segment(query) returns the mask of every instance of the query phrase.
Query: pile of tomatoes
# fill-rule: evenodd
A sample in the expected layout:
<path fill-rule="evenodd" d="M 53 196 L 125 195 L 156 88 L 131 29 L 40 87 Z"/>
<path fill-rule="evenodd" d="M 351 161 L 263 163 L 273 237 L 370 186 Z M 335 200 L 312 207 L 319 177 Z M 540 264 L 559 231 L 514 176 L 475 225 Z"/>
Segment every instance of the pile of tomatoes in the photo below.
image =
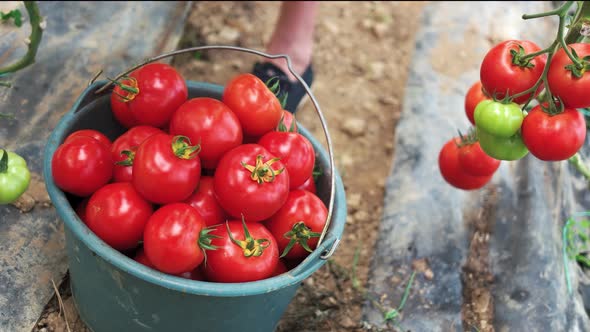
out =
<path fill-rule="evenodd" d="M 535 43 L 524 40 L 507 40 L 491 48 L 483 59 L 480 69 L 480 80 L 472 85 L 465 96 L 465 112 L 469 120 L 475 126 L 468 135 L 461 135 L 446 142 L 440 152 L 438 161 L 441 174 L 448 183 L 460 189 L 469 190 L 481 188 L 490 180 L 502 160 L 511 161 L 521 159 L 529 153 L 543 161 L 564 161 L 575 155 L 585 142 L 586 134 L 586 124 L 583 114 L 577 109 L 590 107 L 590 76 L 584 72 L 590 68 L 590 44 L 579 43 L 566 45 L 583 66 L 577 68 L 562 47 L 549 57 Z M 537 104 L 527 112 L 524 108 L 536 100 Z"/>
<path fill-rule="evenodd" d="M 225 87 L 221 100 L 203 97 L 189 99 L 185 80 L 172 66 L 151 62 L 116 82 L 111 97 L 111 110 L 116 120 L 127 130 L 113 141 L 97 130 L 85 129 L 72 132 L 57 149 L 52 157 L 52 175 L 56 185 L 80 203 L 74 206 L 78 216 L 97 236 L 113 248 L 149 267 L 168 274 L 192 279 L 216 282 L 245 282 L 259 280 L 280 274 L 306 257 L 316 246 L 327 219 L 327 208 L 316 195 L 314 178 L 315 152 L 309 140 L 299 133 L 293 116 L 282 108 L 280 101 L 269 86 L 251 74 L 236 75 Z"/>

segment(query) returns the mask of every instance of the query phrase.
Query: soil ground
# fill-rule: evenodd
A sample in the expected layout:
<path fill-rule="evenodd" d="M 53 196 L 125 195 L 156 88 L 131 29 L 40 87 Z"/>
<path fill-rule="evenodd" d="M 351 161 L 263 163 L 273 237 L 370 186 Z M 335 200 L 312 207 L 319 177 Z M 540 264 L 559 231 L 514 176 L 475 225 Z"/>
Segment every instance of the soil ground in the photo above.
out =
<path fill-rule="evenodd" d="M 365 284 L 382 211 L 385 178 L 390 174 L 394 151 L 395 126 L 400 116 L 409 64 L 414 46 L 414 38 L 424 2 L 325 2 L 320 5 L 313 62 L 316 76 L 312 89 L 321 106 L 330 130 L 337 167 L 344 181 L 348 206 L 348 215 L 342 241 L 331 261 L 305 281 L 278 326 L 278 331 L 357 331 L 374 329 L 361 321 L 363 297 L 359 288 L 354 288 L 351 279 L 353 267 L 360 286 Z M 272 31 L 273 25 L 278 15 L 279 2 L 195 2 L 187 23 L 181 47 L 211 44 L 237 45 L 262 50 Z M 199 56 L 178 56 L 173 63 L 187 79 L 224 84 L 237 73 L 250 71 L 257 57 L 227 52 L 210 52 Z M 68 331 L 57 298 L 53 298 L 33 331 Z M 88 331 L 77 316 L 66 280 L 62 283 L 60 290 L 70 330 L 74 332 Z M 321 127 L 309 101 L 304 102 L 297 114 L 298 120 L 317 137 L 321 137 Z M 355 252 L 358 252 L 358 263 L 353 265 Z"/>

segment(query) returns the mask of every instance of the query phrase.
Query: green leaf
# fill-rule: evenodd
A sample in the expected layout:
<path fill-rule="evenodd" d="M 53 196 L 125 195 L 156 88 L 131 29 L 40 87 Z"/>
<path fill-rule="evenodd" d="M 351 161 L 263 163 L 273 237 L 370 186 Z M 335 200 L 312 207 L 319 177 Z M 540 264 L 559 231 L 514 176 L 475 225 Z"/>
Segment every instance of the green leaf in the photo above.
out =
<path fill-rule="evenodd" d="M 15 25 L 15 26 L 20 27 L 22 26 L 22 14 L 19 9 L 14 9 L 7 13 L 1 12 L 0 13 L 0 18 L 3 22 L 7 21 L 11 18 L 12 18 Z"/>
<path fill-rule="evenodd" d="M 0 173 L 7 173 L 8 169 L 8 153 L 6 150 L 2 149 L 2 156 L 0 159 Z"/>
<path fill-rule="evenodd" d="M 590 259 L 583 255 L 578 255 L 574 258 L 576 258 L 576 261 L 580 263 L 586 267 L 590 267 Z"/>
<path fill-rule="evenodd" d="M 384 319 L 386 322 L 389 321 L 396 320 L 398 316 L 399 318 L 399 313 L 396 309 L 392 309 L 384 314 Z"/>
<path fill-rule="evenodd" d="M 10 114 L 0 113 L 0 119 L 7 119 L 11 120 L 15 119 L 15 118 L 14 114 Z"/>
<path fill-rule="evenodd" d="M 579 59 L 579 57 L 577 53 L 573 47 L 570 47 L 570 50 L 572 54 L 575 59 Z"/>

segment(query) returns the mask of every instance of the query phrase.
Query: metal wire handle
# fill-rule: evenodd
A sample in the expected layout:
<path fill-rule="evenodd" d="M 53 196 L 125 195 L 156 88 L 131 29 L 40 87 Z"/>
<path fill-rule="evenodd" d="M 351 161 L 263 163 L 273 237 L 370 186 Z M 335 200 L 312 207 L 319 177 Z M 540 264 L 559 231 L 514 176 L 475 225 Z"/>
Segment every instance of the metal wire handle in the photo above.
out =
<path fill-rule="evenodd" d="M 243 52 L 258 55 L 270 59 L 284 58 L 287 62 L 287 66 L 290 72 L 301 83 L 312 102 L 315 110 L 320 120 L 327 144 L 330 166 L 330 195 L 328 209 L 327 219 L 318 242 L 317 247 L 321 244 L 328 230 L 331 220 L 333 212 L 335 195 L 335 171 L 332 144 L 326 122 L 318 102 L 305 81 L 293 70 L 289 56 L 284 54 L 272 55 L 259 51 L 247 48 L 233 46 L 217 45 L 210 45 L 208 46 L 200 46 L 187 48 L 170 52 L 154 57 L 147 59 L 142 63 L 131 68 L 115 77 L 112 81 L 116 81 L 137 69 L 149 63 L 154 62 L 169 57 L 185 53 L 198 51 L 211 50 L 229 50 Z M 341 239 L 337 238 L 332 245 L 330 249 L 323 253 L 320 257 L 322 259 L 328 259 L 335 251 Z M 101 93 L 114 83 L 111 81 L 99 89 L 94 93 L 98 94 Z M 100 72 L 91 80 L 90 85 L 102 73 Z"/>

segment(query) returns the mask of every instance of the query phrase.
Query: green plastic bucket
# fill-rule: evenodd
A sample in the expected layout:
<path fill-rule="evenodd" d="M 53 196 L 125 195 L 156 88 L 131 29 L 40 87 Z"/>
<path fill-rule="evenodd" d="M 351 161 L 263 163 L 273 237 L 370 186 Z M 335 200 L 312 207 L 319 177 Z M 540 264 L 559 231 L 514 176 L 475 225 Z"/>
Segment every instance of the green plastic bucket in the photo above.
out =
<path fill-rule="evenodd" d="M 345 193 L 340 176 L 334 171 L 335 188 L 333 209 L 329 227 L 319 247 L 296 267 L 287 273 L 261 281 L 229 284 L 195 281 L 164 274 L 146 267 L 110 247 L 91 232 L 77 216 L 69 201 L 70 197 L 55 186 L 52 176 L 51 161 L 54 152 L 67 136 L 77 129 L 97 129 L 113 139 L 124 131 L 111 114 L 109 92 L 94 94 L 106 81 L 91 84 L 82 94 L 71 109 L 61 120 L 51 134 L 46 146 L 44 162 L 45 183 L 53 204 L 64 223 L 72 293 L 81 318 L 94 332 L 197 331 L 217 332 L 230 331 L 273 331 L 303 280 L 320 268 L 326 261 L 326 256 L 335 248 L 342 234 L 346 217 Z M 329 156 L 319 142 L 303 127 L 299 127 L 301 133 L 311 141 L 317 153 L 317 159 L 324 173 L 317 183 L 318 195 L 328 206 L 331 185 Z M 222 98 L 223 86 L 187 81 L 189 98 L 202 97 Z"/>

